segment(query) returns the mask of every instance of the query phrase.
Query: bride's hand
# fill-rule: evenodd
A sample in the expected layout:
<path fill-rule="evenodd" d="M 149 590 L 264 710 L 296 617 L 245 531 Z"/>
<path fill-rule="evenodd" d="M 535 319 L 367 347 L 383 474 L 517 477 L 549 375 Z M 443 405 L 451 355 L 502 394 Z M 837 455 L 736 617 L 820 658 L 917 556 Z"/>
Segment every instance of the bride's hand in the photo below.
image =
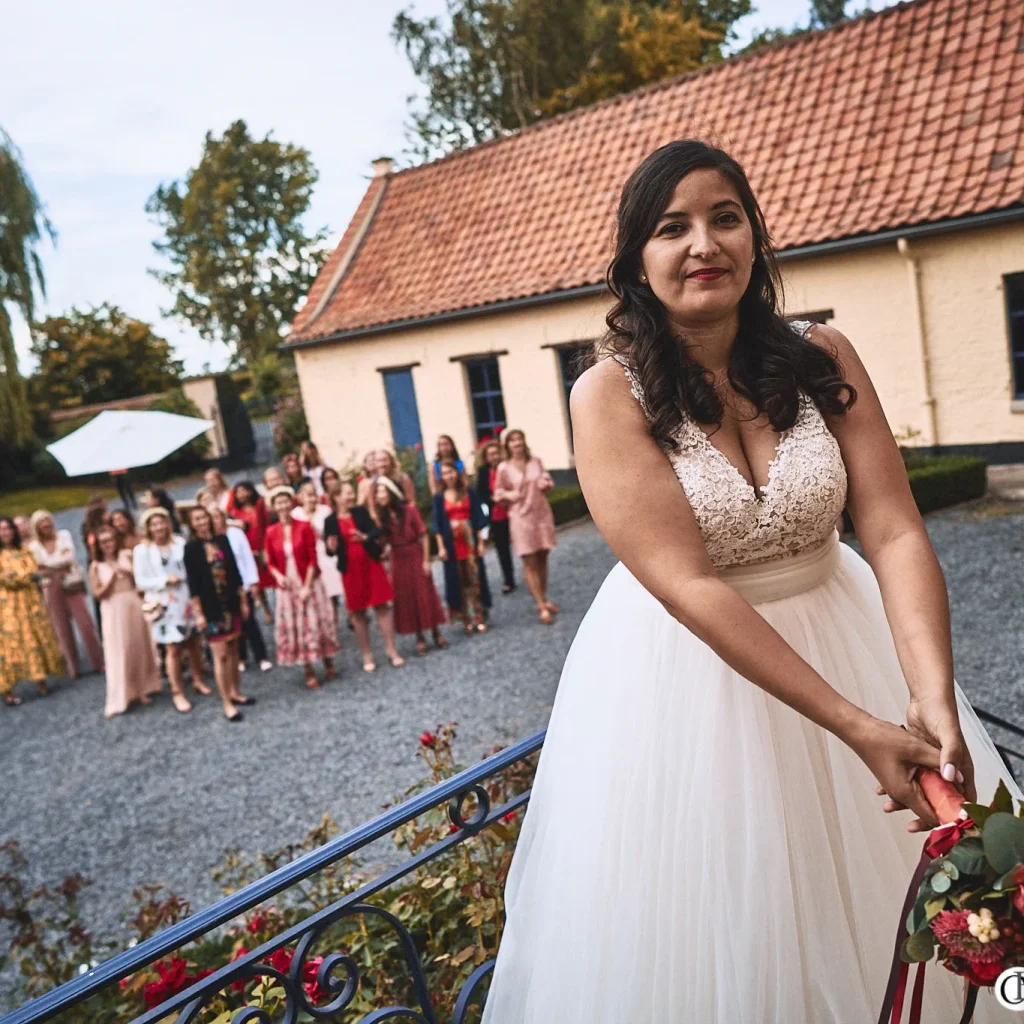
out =
<path fill-rule="evenodd" d="M 907 832 L 927 831 L 939 824 L 917 780 L 918 769 L 922 766 L 938 770 L 940 757 L 939 747 L 897 725 L 872 718 L 850 745 L 879 781 L 879 792 L 889 794 L 891 807 L 887 805 L 885 811 L 908 809 L 918 816 L 907 825 Z"/>
<path fill-rule="evenodd" d="M 936 696 L 912 699 L 908 705 L 905 718 L 908 731 L 940 748 L 940 765 L 952 764 L 955 771 L 953 778 L 948 780 L 959 783 L 969 802 L 977 802 L 973 762 L 963 737 L 955 697 Z"/>

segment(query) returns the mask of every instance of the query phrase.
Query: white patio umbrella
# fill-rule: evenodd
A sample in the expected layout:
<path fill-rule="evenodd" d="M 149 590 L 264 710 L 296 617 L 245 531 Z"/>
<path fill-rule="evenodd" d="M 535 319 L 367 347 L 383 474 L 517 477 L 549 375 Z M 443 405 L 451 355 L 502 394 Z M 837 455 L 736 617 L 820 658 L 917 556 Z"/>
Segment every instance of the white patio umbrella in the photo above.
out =
<path fill-rule="evenodd" d="M 213 426 L 213 421 L 158 411 L 126 411 L 106 410 L 72 433 L 46 448 L 62 465 L 69 477 L 116 471 L 155 464 Z"/>

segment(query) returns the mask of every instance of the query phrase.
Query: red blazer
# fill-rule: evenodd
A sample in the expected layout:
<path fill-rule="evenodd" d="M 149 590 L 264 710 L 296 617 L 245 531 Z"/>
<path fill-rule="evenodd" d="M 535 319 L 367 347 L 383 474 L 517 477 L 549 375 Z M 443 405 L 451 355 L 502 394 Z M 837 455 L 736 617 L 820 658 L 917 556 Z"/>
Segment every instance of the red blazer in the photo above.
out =
<path fill-rule="evenodd" d="M 291 530 L 293 553 L 297 570 L 301 580 L 305 580 L 308 569 L 311 564 L 314 568 L 313 579 L 319 574 L 317 555 L 316 534 L 314 528 L 308 522 L 291 519 Z M 284 550 L 283 529 L 281 523 L 274 523 L 267 528 L 264 545 L 264 549 L 268 566 L 286 575 L 286 558 Z"/>

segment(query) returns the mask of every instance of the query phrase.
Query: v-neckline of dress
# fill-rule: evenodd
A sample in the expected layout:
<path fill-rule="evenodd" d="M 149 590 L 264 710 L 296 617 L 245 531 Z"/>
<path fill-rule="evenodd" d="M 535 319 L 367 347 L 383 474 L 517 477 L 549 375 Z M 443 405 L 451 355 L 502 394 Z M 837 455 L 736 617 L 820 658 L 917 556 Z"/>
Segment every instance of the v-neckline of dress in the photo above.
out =
<path fill-rule="evenodd" d="M 801 395 L 800 408 L 793 426 L 780 433 L 774 454 L 768 465 L 766 485 L 759 494 L 756 486 L 746 479 L 742 472 L 723 451 L 715 445 L 697 423 L 684 413 L 684 420 L 691 430 L 695 431 L 701 441 L 719 458 L 729 467 L 735 476 L 748 491 L 757 505 L 763 506 L 772 488 L 777 468 L 787 442 L 790 440 L 803 412 L 803 396 Z"/>

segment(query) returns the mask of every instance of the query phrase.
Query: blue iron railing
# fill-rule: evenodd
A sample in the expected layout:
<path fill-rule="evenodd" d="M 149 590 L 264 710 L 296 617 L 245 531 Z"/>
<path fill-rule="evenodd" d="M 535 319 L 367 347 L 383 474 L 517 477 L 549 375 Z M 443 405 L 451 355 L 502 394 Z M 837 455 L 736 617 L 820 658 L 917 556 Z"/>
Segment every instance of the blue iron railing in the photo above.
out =
<path fill-rule="evenodd" d="M 406 927 L 393 913 L 365 901 L 528 802 L 529 788 L 493 809 L 483 782 L 542 749 L 546 731 L 541 731 L 389 810 L 369 822 L 329 842 L 27 1004 L 0 1018 L 0 1024 L 40 1024 L 83 1003 L 101 990 L 158 961 L 431 810 L 447 803 L 454 833 L 396 867 L 388 869 L 352 893 L 285 930 L 267 942 L 133 1020 L 130 1024 L 156 1024 L 177 1012 L 176 1024 L 192 1024 L 218 994 L 234 983 L 258 977 L 275 977 L 288 997 L 281 1024 L 295 1024 L 303 1013 L 318 1021 L 333 1018 L 351 1004 L 358 990 L 359 967 L 351 957 L 337 953 L 324 957 L 317 971 L 317 985 L 333 997 L 328 1004 L 312 1006 L 303 988 L 304 967 L 316 941 L 331 924 L 359 915 L 375 916 L 394 929 L 411 978 L 418 1008 L 395 1006 L 376 1010 L 361 1018 L 359 1024 L 401 1019 L 426 1024 L 439 1024 L 416 943 Z M 451 1024 L 463 1024 L 494 964 L 493 959 L 478 966 L 466 981 L 456 1001 Z M 260 1007 L 248 1006 L 235 1011 L 231 1024 L 270 1024 L 271 1017 Z M 1024 740 L 1024 728 L 980 708 L 975 712 L 986 723 Z M 293 943 L 297 945 L 288 972 L 279 971 L 265 962 L 272 953 Z M 998 742 L 996 746 L 1012 776 L 1016 779 L 1011 758 L 1024 765 L 1024 753 Z M 476 808 L 466 818 L 465 807 L 475 796 Z"/>
<path fill-rule="evenodd" d="M 376 1010 L 361 1018 L 359 1024 L 399 1019 L 426 1024 L 439 1024 L 417 945 L 407 928 L 393 913 L 365 901 L 528 802 L 529 788 L 493 809 L 484 782 L 541 749 L 546 731 L 541 731 L 461 772 L 230 895 L 0 1018 L 0 1024 L 39 1024 L 81 1004 L 107 987 L 158 961 L 431 810 L 447 804 L 453 833 L 396 867 L 391 868 L 338 901 L 291 926 L 268 941 L 134 1019 L 130 1024 L 155 1024 L 177 1013 L 176 1024 L 192 1024 L 215 997 L 234 983 L 258 977 L 275 978 L 287 995 L 281 1024 L 293 1024 L 300 1019 L 329 1020 L 345 1010 L 356 996 L 360 974 L 354 959 L 338 952 L 324 957 L 317 971 L 318 987 L 332 997 L 329 1003 L 312 1006 L 303 987 L 303 971 L 315 943 L 330 925 L 360 915 L 375 916 L 393 928 L 411 978 L 417 1008 L 396 1006 Z M 461 1024 L 493 967 L 493 960 L 477 966 L 460 991 L 451 1024 Z M 232 1024 L 270 1024 L 271 1017 L 261 1008 L 247 1005 L 234 1012 Z M 287 972 L 279 971 L 265 962 L 272 953 L 295 942 L 296 948 Z M 476 807 L 467 811 L 473 797 Z"/>

